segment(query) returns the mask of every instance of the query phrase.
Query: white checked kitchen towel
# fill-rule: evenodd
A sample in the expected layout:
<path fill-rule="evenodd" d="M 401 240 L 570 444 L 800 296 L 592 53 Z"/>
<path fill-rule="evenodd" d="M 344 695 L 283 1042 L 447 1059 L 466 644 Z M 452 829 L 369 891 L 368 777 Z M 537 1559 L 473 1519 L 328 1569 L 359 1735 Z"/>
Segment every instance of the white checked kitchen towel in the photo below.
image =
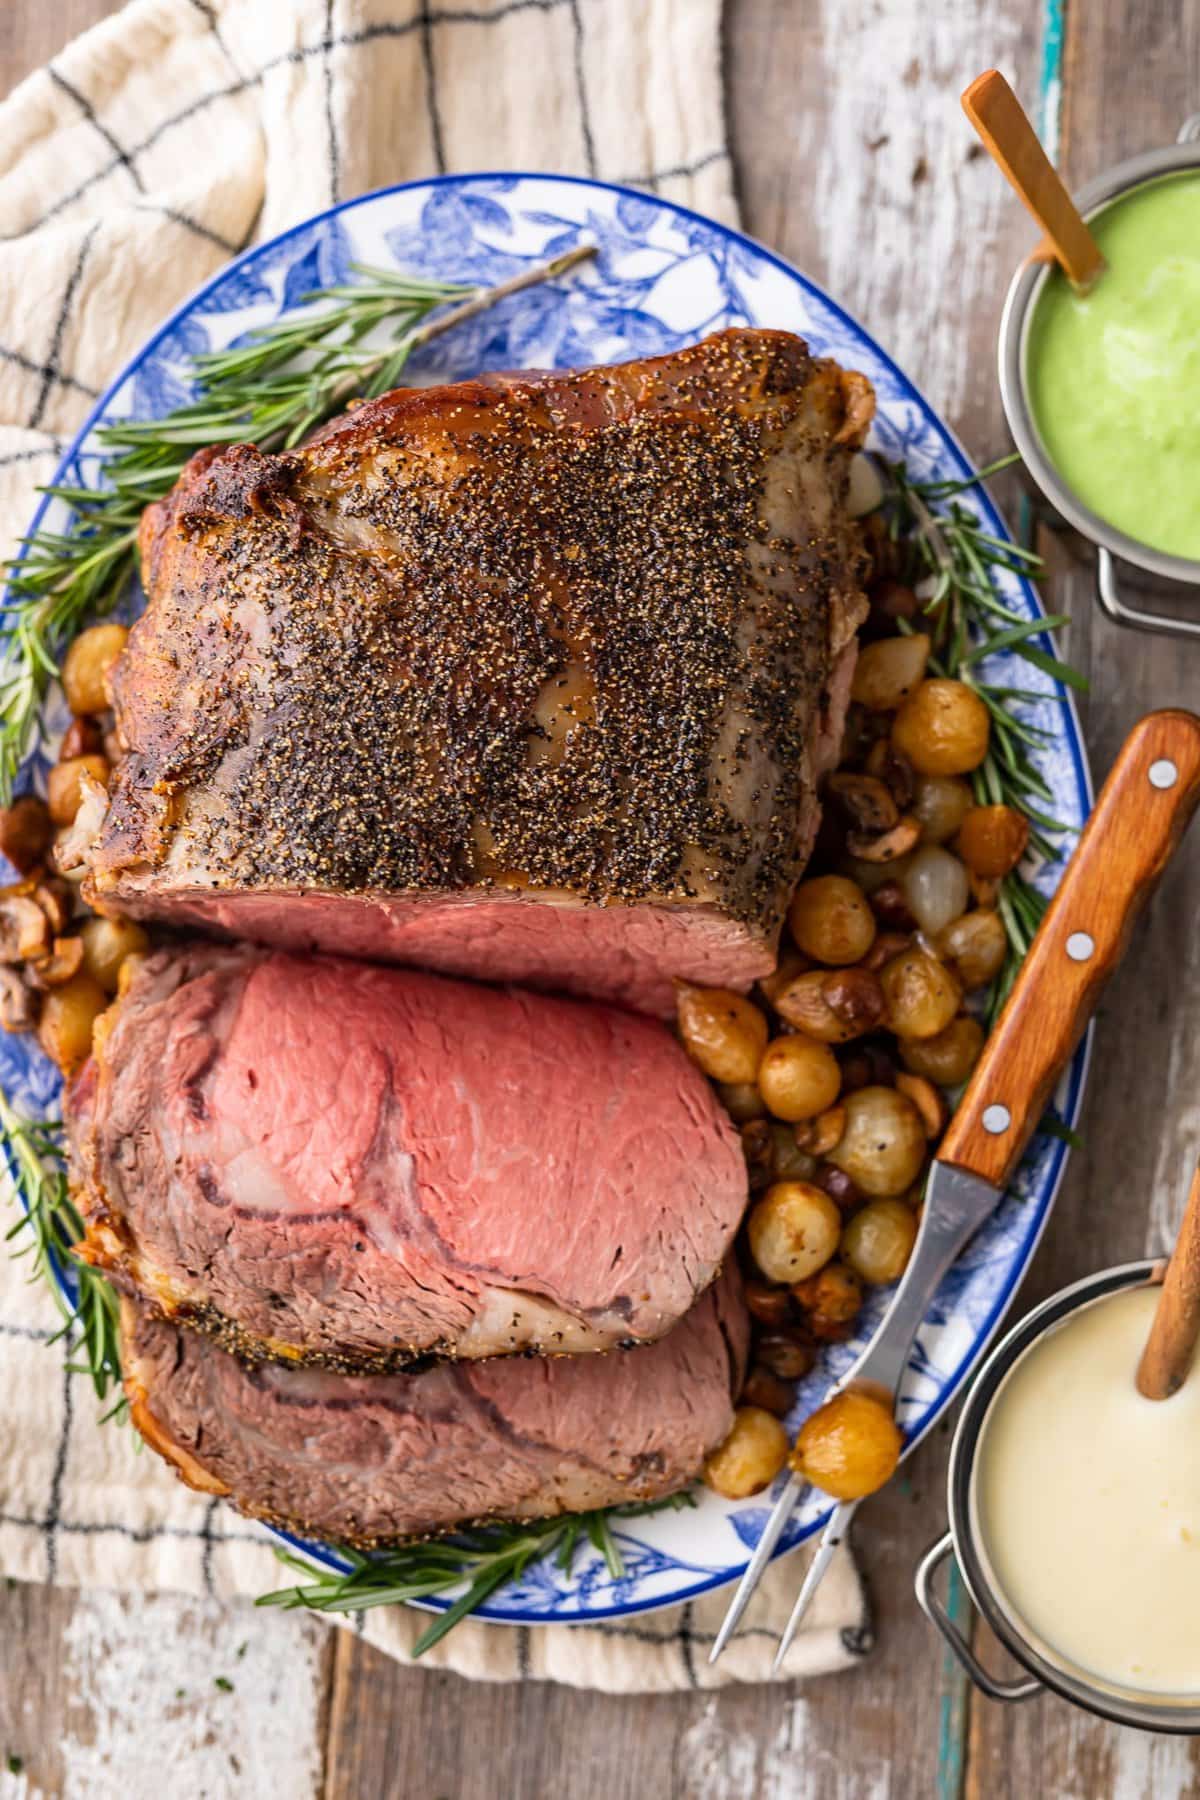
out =
<path fill-rule="evenodd" d="M 333 203 L 376 186 L 437 171 L 511 167 L 582 172 L 643 186 L 726 220 L 736 218 L 719 67 L 720 0 L 190 0 L 136 0 L 24 83 L 0 108 L 0 539 L 7 548 L 30 516 L 34 493 L 103 386 L 165 314 L 239 249 Z M 27 1266 L 0 1254 L 0 1572 L 30 1581 L 241 1596 L 279 1585 L 280 1571 L 262 1530 L 185 1489 L 121 1427 L 100 1425 L 90 1387 L 66 1372 L 51 1299 L 26 1279 Z M 626 1624 L 509 1629 L 463 1624 L 427 1660 L 483 1680 L 549 1679 L 611 1691 L 651 1691 L 767 1679 L 775 1643 L 801 1576 L 796 1558 L 775 1569 L 718 1670 L 705 1657 L 728 1600 L 725 1592 Z M 843 1551 L 787 1661 L 788 1677 L 848 1666 L 870 1646 L 871 1629 L 856 1568 Z M 364 1635 L 385 1650 L 404 1657 L 427 1620 L 397 1607 L 368 1614 Z"/>

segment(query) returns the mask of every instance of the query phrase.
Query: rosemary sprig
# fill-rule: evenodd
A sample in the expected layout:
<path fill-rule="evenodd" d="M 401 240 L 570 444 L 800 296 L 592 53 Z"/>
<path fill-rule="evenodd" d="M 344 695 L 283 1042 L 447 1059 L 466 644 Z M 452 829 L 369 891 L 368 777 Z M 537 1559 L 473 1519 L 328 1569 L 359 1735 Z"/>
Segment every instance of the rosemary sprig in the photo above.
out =
<path fill-rule="evenodd" d="M 106 1401 L 111 1391 L 120 1389 L 119 1304 L 115 1291 L 101 1274 L 75 1256 L 74 1247 L 83 1236 L 83 1223 L 69 1196 L 62 1155 L 61 1124 L 26 1120 L 17 1114 L 0 1088 L 0 1141 L 10 1160 L 24 1211 L 5 1235 L 8 1243 L 27 1230 L 31 1239 L 14 1255 L 32 1254 L 31 1280 L 42 1280 L 49 1287 L 64 1321 L 53 1342 L 66 1335 L 81 1359 L 67 1365 L 74 1372 L 88 1374 L 99 1400 Z M 69 1266 L 78 1288 L 74 1306 L 66 1298 L 56 1272 Z M 126 1404 L 122 1396 L 106 1417 L 123 1413 Z"/>
<path fill-rule="evenodd" d="M 613 1522 L 695 1505 L 694 1495 L 686 1492 L 651 1502 L 521 1523 L 498 1523 L 445 1538 L 424 1541 L 369 1555 L 347 1548 L 338 1552 L 350 1565 L 346 1573 L 322 1571 L 292 1552 L 279 1549 L 274 1553 L 286 1567 L 309 1579 L 258 1597 L 257 1605 L 328 1612 L 353 1612 L 446 1594 L 466 1582 L 463 1592 L 419 1637 L 411 1654 L 418 1659 L 508 1580 L 519 1578 L 531 1562 L 553 1554 L 560 1570 L 570 1571 L 578 1549 L 585 1540 L 601 1554 L 614 1580 L 623 1574 L 623 1559 L 612 1529 Z"/>
<path fill-rule="evenodd" d="M 44 491 L 71 506 L 73 515 L 65 532 L 43 528 L 24 541 L 22 552 L 10 566 L 5 611 L 0 617 L 0 804 L 6 804 L 37 724 L 39 707 L 63 649 L 86 618 L 107 615 L 124 597 L 135 575 L 137 530 L 142 510 L 170 490 L 193 451 L 213 444 L 249 441 L 268 451 L 291 448 L 355 397 L 369 398 L 395 385 L 414 350 L 499 301 L 529 286 L 559 277 L 596 252 L 587 244 L 485 290 L 354 265 L 358 280 L 305 295 L 300 308 L 246 336 L 242 343 L 196 357 L 197 398 L 160 418 L 105 426 L 98 434 L 105 456 L 103 489 L 51 484 Z M 432 316 L 446 301 L 467 295 L 459 305 Z"/>
<path fill-rule="evenodd" d="M 935 674 L 951 676 L 971 687 L 987 708 L 991 720 L 990 751 L 972 779 L 978 802 L 1012 806 L 1030 821 L 1029 845 L 1036 855 L 1052 859 L 1056 851 L 1048 839 L 1066 828 L 1044 810 L 1054 797 L 1032 757 L 1050 735 L 1013 712 L 1013 701 L 1055 698 L 1043 692 L 987 682 L 980 673 L 980 664 L 993 653 L 1010 652 L 1066 685 L 1083 690 L 1088 684 L 1080 673 L 1042 649 L 1033 639 L 1070 622 L 1065 614 L 1029 620 L 1006 604 L 996 579 L 998 572 L 1033 577 L 1042 566 L 1035 553 L 988 532 L 960 496 L 1017 460 L 1015 453 L 962 480 L 912 481 L 902 463 L 888 466 L 884 498 L 890 532 L 905 562 L 905 576 L 922 597 L 922 612 L 935 646 L 928 665 Z M 996 903 L 1008 937 L 1008 957 L 988 997 L 987 1022 L 989 1028 L 1001 1010 L 1046 909 L 1046 900 L 1018 869 L 1001 881 Z"/>

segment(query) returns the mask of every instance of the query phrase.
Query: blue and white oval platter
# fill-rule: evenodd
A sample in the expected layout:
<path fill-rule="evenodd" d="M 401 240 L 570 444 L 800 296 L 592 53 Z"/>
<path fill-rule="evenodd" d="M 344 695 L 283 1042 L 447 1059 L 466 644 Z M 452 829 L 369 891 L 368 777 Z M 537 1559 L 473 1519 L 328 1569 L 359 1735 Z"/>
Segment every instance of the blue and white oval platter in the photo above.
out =
<path fill-rule="evenodd" d="M 596 243 L 598 255 L 562 281 L 521 292 L 433 342 L 409 367 L 412 382 L 460 379 L 482 370 L 581 366 L 668 352 L 724 326 L 747 324 L 794 329 L 815 349 L 869 375 L 879 398 L 872 445 L 920 478 L 959 478 L 971 472 L 962 450 L 914 386 L 867 333 L 815 284 L 752 241 L 693 213 L 638 192 L 577 179 L 511 174 L 485 174 L 408 184 L 344 204 L 239 257 L 171 318 L 106 393 L 65 458 L 56 480 L 77 485 L 103 485 L 95 428 L 124 417 L 154 417 L 190 397 L 190 358 L 274 319 L 313 289 L 352 278 L 351 263 L 391 266 L 419 275 L 491 285 L 584 241 Z M 591 1547 L 581 1548 L 569 1573 L 543 1561 L 489 1599 L 483 1617 L 526 1624 L 618 1617 L 689 1599 L 740 1576 L 766 1519 L 773 1495 L 730 1504 L 701 1488 L 696 1507 L 617 1523 L 625 1573 L 615 1579 Z M 1046 1223 L 1065 1165 L 1064 1142 L 1038 1137 L 1011 1193 L 948 1276 L 921 1330 L 898 1409 L 910 1447 L 928 1431 L 959 1391 L 1009 1305 Z M 1064 691 L 1028 663 L 1000 657 L 994 672 L 1046 697 L 1022 705 L 1029 718 L 1052 735 L 1035 759 L 1053 795 L 1065 857 L 1090 806 L 1090 781 L 1077 719 Z M 0 1035 L 0 1083 L 24 1111 L 42 1116 L 57 1109 L 60 1080 L 31 1038 Z M 850 1362 L 886 1307 L 887 1294 L 876 1292 L 855 1341 L 833 1347 L 801 1386 L 790 1425 L 794 1431 Z M 1071 1125 L 1078 1113 L 1087 1062 L 1080 1050 L 1058 1094 L 1059 1113 Z M 781 1554 L 819 1529 L 829 1506 L 810 1496 L 781 1545 Z M 1026 617 L 1040 616 L 1039 602 L 1027 582 L 1005 577 L 1004 601 Z M 44 708 L 45 735 L 53 746 L 67 719 L 57 692 Z M 974 500 L 990 532 L 1008 535 L 988 497 Z M 30 758 L 26 781 L 43 787 L 48 756 L 41 750 Z M 1062 862 L 1043 868 L 1038 878 L 1047 893 L 1055 886 Z M 41 504 L 32 524 L 63 511 L 57 501 Z M 336 1565 L 331 1552 L 309 1545 L 316 1559 Z"/>

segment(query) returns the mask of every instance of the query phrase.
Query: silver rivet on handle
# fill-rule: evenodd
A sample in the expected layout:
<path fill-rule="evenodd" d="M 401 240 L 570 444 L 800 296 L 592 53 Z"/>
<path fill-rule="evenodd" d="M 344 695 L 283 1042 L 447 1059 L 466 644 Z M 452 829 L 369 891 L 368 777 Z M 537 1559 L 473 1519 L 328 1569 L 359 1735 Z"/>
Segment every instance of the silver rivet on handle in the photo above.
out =
<path fill-rule="evenodd" d="M 997 1103 L 989 1106 L 983 1111 L 982 1120 L 984 1129 L 991 1135 L 999 1135 L 1008 1130 L 1011 1123 L 1011 1113 L 1005 1105 Z"/>
<path fill-rule="evenodd" d="M 1178 769 L 1175 763 L 1169 759 L 1163 758 L 1155 761 L 1151 766 L 1149 772 L 1149 779 L 1152 786 L 1160 790 L 1167 790 L 1174 786 L 1178 779 Z"/>
<path fill-rule="evenodd" d="M 1071 934 L 1066 941 L 1066 950 L 1069 957 L 1076 962 L 1085 962 L 1091 958 L 1095 950 L 1095 942 L 1091 935 L 1083 930 Z"/>

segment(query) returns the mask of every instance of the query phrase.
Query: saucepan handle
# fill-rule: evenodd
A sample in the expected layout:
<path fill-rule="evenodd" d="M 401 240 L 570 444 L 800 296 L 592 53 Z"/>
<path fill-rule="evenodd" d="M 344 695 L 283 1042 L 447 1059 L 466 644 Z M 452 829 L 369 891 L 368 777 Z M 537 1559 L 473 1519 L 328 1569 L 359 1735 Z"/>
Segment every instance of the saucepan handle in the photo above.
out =
<path fill-rule="evenodd" d="M 1176 615 L 1168 615 L 1130 605 L 1122 596 L 1118 584 L 1115 558 L 1108 549 L 1099 545 L 1097 554 L 1096 592 L 1100 608 L 1113 623 L 1127 628 L 1195 640 L 1200 637 L 1200 621 Z"/>
<path fill-rule="evenodd" d="M 943 1562 L 953 1553 L 953 1536 L 948 1531 L 923 1557 L 915 1573 L 914 1584 L 917 1599 L 924 1613 L 939 1632 L 952 1653 L 978 1689 L 989 1699 L 1012 1702 L 1028 1699 L 1043 1691 L 1041 1682 L 1034 1678 L 1006 1681 L 993 1676 L 984 1668 L 947 1612 L 933 1586 L 934 1575 Z"/>

